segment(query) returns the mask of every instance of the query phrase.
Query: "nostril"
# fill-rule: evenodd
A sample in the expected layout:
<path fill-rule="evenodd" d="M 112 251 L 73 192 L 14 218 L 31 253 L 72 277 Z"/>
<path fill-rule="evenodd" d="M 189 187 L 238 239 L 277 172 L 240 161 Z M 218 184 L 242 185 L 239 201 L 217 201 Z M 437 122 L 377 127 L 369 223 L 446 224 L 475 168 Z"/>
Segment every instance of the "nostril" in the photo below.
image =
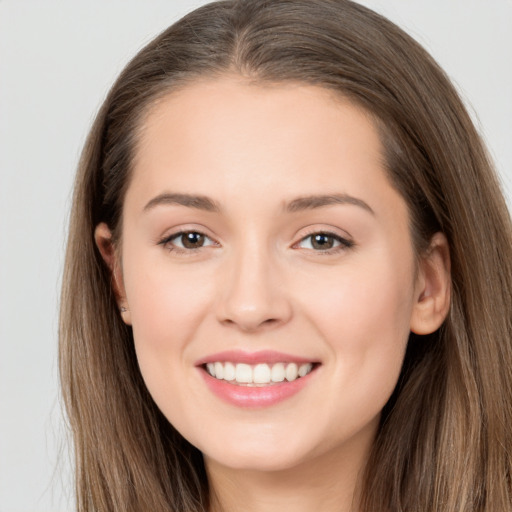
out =
<path fill-rule="evenodd" d="M 276 326 L 281 323 L 283 323 L 285 319 L 281 319 L 275 316 L 269 317 L 266 316 L 264 311 L 250 310 L 240 310 L 236 311 L 231 310 L 230 314 L 220 318 L 221 323 L 227 326 L 236 326 L 243 331 L 249 332 L 258 330 L 264 328 L 268 328 Z"/>

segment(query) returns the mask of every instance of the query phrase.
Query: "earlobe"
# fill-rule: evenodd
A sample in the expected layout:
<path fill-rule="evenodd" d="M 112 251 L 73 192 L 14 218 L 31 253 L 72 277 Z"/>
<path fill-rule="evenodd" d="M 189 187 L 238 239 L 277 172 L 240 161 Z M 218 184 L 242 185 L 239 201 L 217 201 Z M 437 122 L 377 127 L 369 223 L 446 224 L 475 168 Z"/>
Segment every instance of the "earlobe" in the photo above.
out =
<path fill-rule="evenodd" d="M 449 312 L 451 293 L 451 279 L 449 246 L 445 235 L 439 232 L 433 236 L 428 250 L 421 258 L 419 265 L 415 294 L 415 301 L 412 314 L 410 328 L 412 332 L 422 335 L 432 333 L 440 327 Z"/>
<path fill-rule="evenodd" d="M 126 298 L 122 273 L 115 247 L 112 240 L 112 234 L 106 223 L 101 223 L 96 226 L 94 236 L 96 245 L 103 259 L 110 270 L 112 279 L 112 286 L 119 308 L 120 313 L 123 320 L 127 325 L 131 325 L 131 317 Z"/>

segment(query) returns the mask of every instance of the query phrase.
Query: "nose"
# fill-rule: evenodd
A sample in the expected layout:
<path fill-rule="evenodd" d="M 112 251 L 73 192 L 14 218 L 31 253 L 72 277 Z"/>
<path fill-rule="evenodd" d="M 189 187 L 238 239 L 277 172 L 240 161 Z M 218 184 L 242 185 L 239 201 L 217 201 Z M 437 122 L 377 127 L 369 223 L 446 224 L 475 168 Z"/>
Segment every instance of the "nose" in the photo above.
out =
<path fill-rule="evenodd" d="M 279 326 L 288 322 L 292 315 L 292 307 L 284 281 L 282 271 L 269 251 L 252 246 L 241 249 L 225 264 L 226 268 L 220 277 L 220 291 L 217 309 L 217 317 L 220 322 L 226 325 L 232 325 L 245 332 L 253 332 Z"/>

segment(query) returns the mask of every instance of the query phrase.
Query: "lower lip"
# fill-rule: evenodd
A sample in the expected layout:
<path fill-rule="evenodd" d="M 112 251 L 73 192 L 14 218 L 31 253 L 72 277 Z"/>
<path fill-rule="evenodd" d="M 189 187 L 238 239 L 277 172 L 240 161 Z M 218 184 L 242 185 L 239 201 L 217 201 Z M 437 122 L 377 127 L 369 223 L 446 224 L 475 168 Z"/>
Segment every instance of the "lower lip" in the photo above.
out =
<path fill-rule="evenodd" d="M 226 402 L 232 405 L 243 408 L 257 408 L 268 407 L 281 402 L 291 397 L 296 394 L 307 385 L 316 369 L 315 369 L 307 375 L 290 382 L 286 381 L 266 386 L 256 387 L 235 385 L 223 380 L 216 379 L 210 375 L 201 367 L 199 369 L 209 389 L 217 396 Z"/>

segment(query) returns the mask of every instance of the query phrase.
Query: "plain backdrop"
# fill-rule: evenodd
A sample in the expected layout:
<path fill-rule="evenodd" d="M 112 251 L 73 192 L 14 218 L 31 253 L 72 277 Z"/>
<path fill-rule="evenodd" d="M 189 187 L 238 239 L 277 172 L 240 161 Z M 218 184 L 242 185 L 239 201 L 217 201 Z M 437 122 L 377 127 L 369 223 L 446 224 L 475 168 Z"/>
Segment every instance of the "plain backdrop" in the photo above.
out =
<path fill-rule="evenodd" d="M 0 0 L 0 512 L 57 512 L 74 510 L 69 450 L 59 399 L 57 361 L 58 298 L 73 175 L 83 142 L 94 115 L 113 80 L 131 56 L 154 36 L 186 12 L 205 2 L 188 0 L 90 0 L 80 3 L 51 0 Z M 502 178 L 508 199 L 512 205 L 512 0 L 366 0 L 361 2 L 388 16 L 426 46 L 454 80 L 488 144 Z"/>

